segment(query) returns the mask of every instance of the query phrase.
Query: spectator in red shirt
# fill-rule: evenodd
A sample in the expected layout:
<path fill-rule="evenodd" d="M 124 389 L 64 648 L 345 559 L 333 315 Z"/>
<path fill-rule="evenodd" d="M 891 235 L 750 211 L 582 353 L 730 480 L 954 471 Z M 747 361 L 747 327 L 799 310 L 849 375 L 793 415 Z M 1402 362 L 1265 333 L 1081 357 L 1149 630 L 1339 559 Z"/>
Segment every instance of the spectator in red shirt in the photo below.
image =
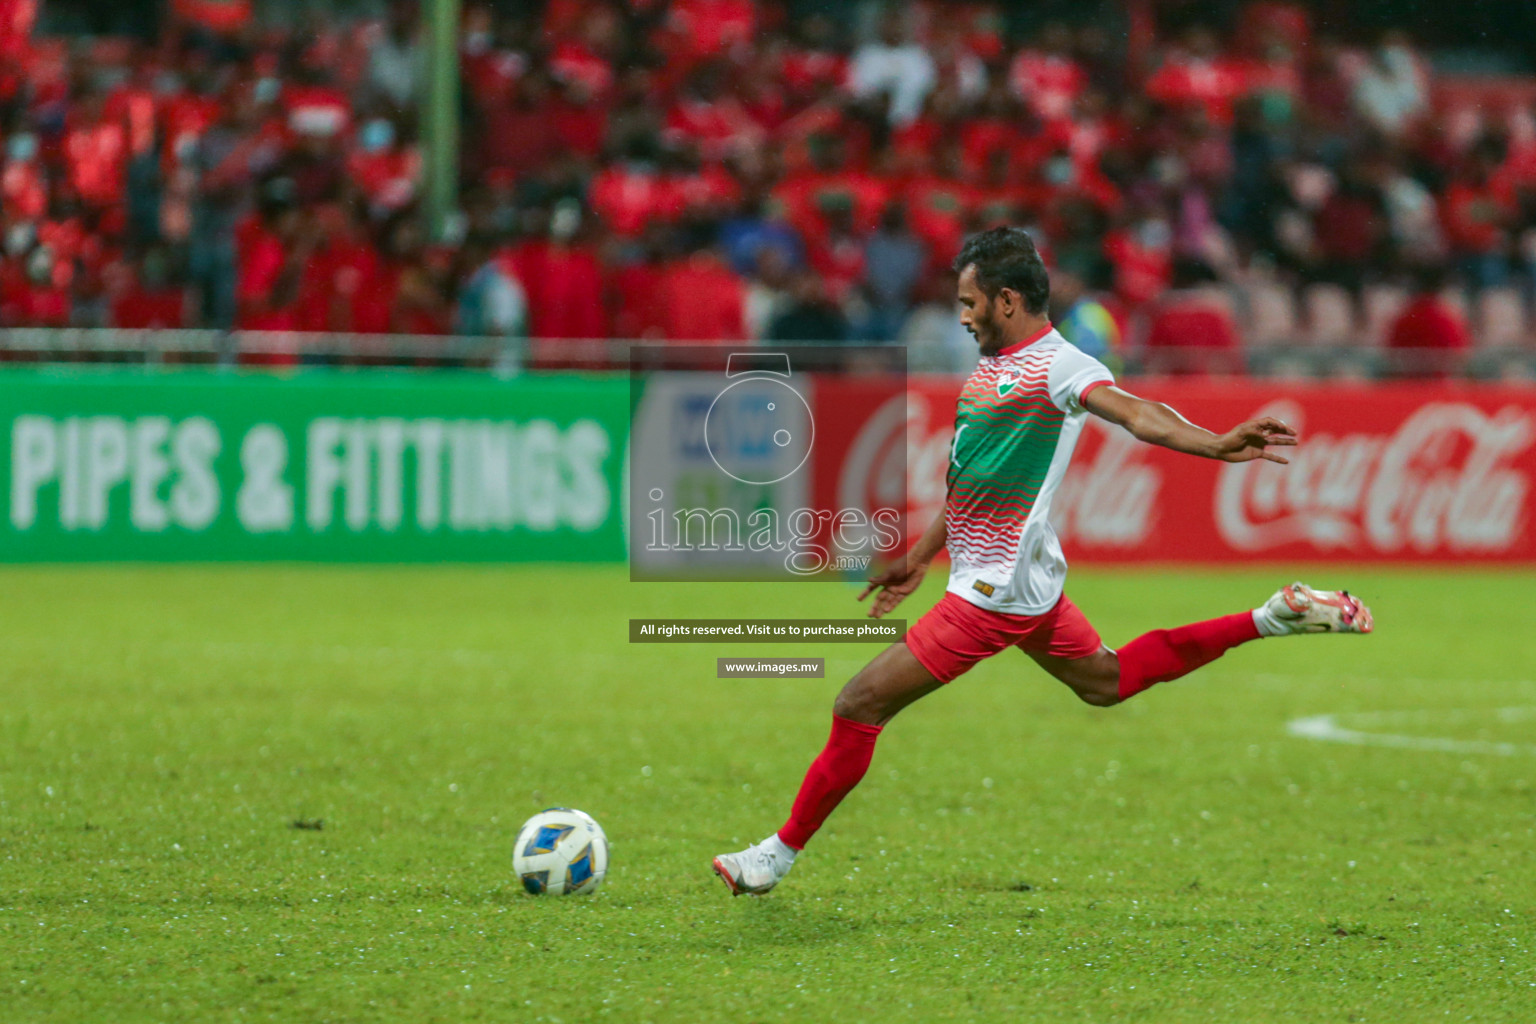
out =
<path fill-rule="evenodd" d="M 65 328 L 70 323 L 71 309 L 70 282 L 71 268 L 46 245 L 35 247 L 25 260 L 24 273 L 11 277 L 5 303 L 8 318 L 14 326 Z"/>
<path fill-rule="evenodd" d="M 780 75 L 795 106 L 802 106 L 821 93 L 823 86 L 844 82 L 847 71 L 847 59 L 836 46 L 837 26 L 826 13 L 810 13 L 797 22 L 793 29 L 794 39 L 782 62 Z"/>
<path fill-rule="evenodd" d="M 83 202 L 99 210 L 122 202 L 126 181 L 126 168 L 130 153 L 128 132 L 122 122 L 105 116 L 105 99 L 100 93 L 92 92 L 84 96 L 65 136 L 64 147 L 70 184 Z"/>
<path fill-rule="evenodd" d="M 316 218 L 324 230 L 324 242 L 302 269 L 298 315 L 303 329 L 313 331 L 355 332 L 379 325 L 370 323 L 371 309 L 388 306 L 393 296 L 384 294 L 384 265 L 357 212 L 348 206 L 337 205 L 322 210 Z"/>
<path fill-rule="evenodd" d="M 129 149 L 134 156 L 147 151 L 155 146 L 159 117 L 159 100 L 153 89 L 151 68 L 147 61 L 141 61 L 133 70 L 129 78 L 111 91 L 106 100 L 105 114 L 124 126 L 128 136 Z"/>
<path fill-rule="evenodd" d="M 1513 212 L 1506 198 L 1494 187 L 1493 176 L 1500 162 L 1500 147 L 1493 140 L 1483 140 L 1473 147 L 1456 179 L 1447 187 L 1441 206 L 1446 236 L 1461 273 L 1474 289 L 1500 286 L 1508 279 L 1508 264 L 1505 254 Z"/>
<path fill-rule="evenodd" d="M 607 228 L 623 238 L 637 237 L 650 223 L 674 220 L 681 211 L 677 204 L 680 194 L 671 187 L 658 164 L 659 155 L 652 138 L 637 136 L 629 141 L 624 156 L 597 174 L 589 188 L 589 201 L 592 208 L 603 220 Z"/>
<path fill-rule="evenodd" d="M 583 223 L 579 205 L 564 200 L 551 211 L 548 242 L 525 245 L 512 259 L 518 277 L 527 287 L 534 359 L 543 365 L 559 365 L 573 354 L 565 341 L 605 338 L 609 336 L 604 271 L 595 246 L 582 237 Z"/>
<path fill-rule="evenodd" d="M 705 161 L 717 162 L 748 147 L 759 145 L 764 139 L 764 131 L 749 115 L 738 99 L 725 90 L 726 65 L 721 61 L 700 65 L 690 77 L 689 83 L 668 114 L 666 125 L 666 137 L 670 145 L 677 146 L 691 141 L 697 145 Z"/>
<path fill-rule="evenodd" d="M 303 263 L 294 259 L 303 225 L 302 213 L 294 206 L 273 204 L 263 215 L 248 225 L 238 248 L 239 256 L 236 294 L 238 313 L 237 326 L 244 330 L 293 330 L 298 326 L 295 307 L 298 279 Z"/>
<path fill-rule="evenodd" d="M 354 148 L 347 158 L 347 170 L 350 177 L 363 192 L 376 216 L 386 217 L 403 209 L 415 199 L 422 168 L 421 152 L 409 141 L 400 139 L 396 123 L 387 117 L 375 117 L 364 122 L 357 134 Z"/>
<path fill-rule="evenodd" d="M 113 300 L 109 316 L 112 326 L 125 329 L 180 329 L 186 326 L 187 292 L 171 278 L 169 254 L 162 248 L 156 248 L 145 254 L 136 273 L 132 273 L 128 287 Z"/>
<path fill-rule="evenodd" d="M 30 132 L 18 132 L 5 140 L 5 165 L 0 177 L 0 202 L 7 217 L 17 221 L 35 221 L 44 215 L 48 206 L 48 182 L 46 173 L 38 154 L 38 137 Z"/>
<path fill-rule="evenodd" d="M 1015 94 L 1039 117 L 1049 122 L 1068 118 L 1078 97 L 1086 86 L 1087 76 L 1072 54 L 1072 34 L 1065 24 L 1055 22 L 1046 26 L 1041 35 L 1038 48 L 1026 48 L 1019 51 L 1009 68 L 1009 83 Z"/>
<path fill-rule="evenodd" d="M 556 44 L 549 60 L 549 68 L 553 75 L 564 83 L 581 85 L 588 95 L 601 98 L 609 95 L 614 83 L 614 57 L 620 44 L 620 24 L 615 10 L 607 7 L 594 7 L 585 13 L 578 33 L 561 39 Z"/>
<path fill-rule="evenodd" d="M 1366 270 L 1379 254 L 1385 241 L 1386 223 L 1379 196 L 1355 169 L 1351 169 L 1318 212 L 1314 232 L 1318 253 L 1321 263 L 1318 276 L 1324 280 L 1340 284 L 1358 295 Z"/>
<path fill-rule="evenodd" d="M 686 66 L 711 56 L 726 55 L 746 46 L 752 38 L 757 24 L 757 12 L 752 0 L 673 0 L 667 10 L 669 40 L 663 45 L 666 51 L 675 55 Z"/>
<path fill-rule="evenodd" d="M 614 270 L 611 277 L 614 333 L 616 337 L 642 339 L 665 339 L 668 326 L 668 305 L 663 286 L 667 273 L 668 227 L 658 222 L 652 222 L 646 229 L 645 236 L 641 241 L 639 258 L 623 263 Z"/>
<path fill-rule="evenodd" d="M 852 209 L 846 206 L 836 206 L 828 209 L 828 226 L 825 232 L 808 240 L 807 253 L 809 265 L 821 278 L 827 293 L 836 304 L 845 305 L 862 301 L 859 292 L 866 270 L 864 242 L 860 233 L 855 230 Z"/>
<path fill-rule="evenodd" d="M 586 161 L 595 162 L 600 155 L 608 133 L 609 114 L 608 103 L 592 90 L 589 84 L 580 80 L 573 80 L 563 84 L 558 91 L 559 99 L 554 108 L 554 130 L 566 153 L 577 154 Z"/>
<path fill-rule="evenodd" d="M 1194 26 L 1186 33 L 1183 43 L 1145 83 L 1146 94 L 1173 107 L 1195 106 L 1201 108 L 1211 123 L 1224 126 L 1230 123 L 1234 103 L 1245 91 L 1247 85 L 1241 64 L 1220 52 L 1218 38 L 1206 26 Z"/>
<path fill-rule="evenodd" d="M 909 218 L 914 231 L 928 247 L 931 261 L 930 272 L 947 266 L 959 250 L 976 197 L 974 189 L 965 176 L 958 146 L 951 142 L 939 148 L 932 171 L 915 178 L 906 189 L 909 200 Z"/>
<path fill-rule="evenodd" d="M 483 114 L 484 120 L 478 134 L 480 146 L 476 161 L 484 172 L 503 171 L 515 177 L 524 177 L 540 170 L 564 150 L 555 127 L 557 118 L 552 84 L 543 72 L 531 72 L 520 80 L 512 103 L 494 106 Z"/>
<path fill-rule="evenodd" d="M 1460 367 L 1465 354 L 1470 347 L 1470 337 L 1464 320 L 1447 302 L 1443 294 L 1447 279 L 1444 268 L 1437 266 L 1422 267 L 1415 275 L 1414 293 L 1389 330 L 1386 342 L 1393 374 L 1408 377 L 1444 377 Z"/>
<path fill-rule="evenodd" d="M 1112 267 L 1113 289 L 1117 298 L 1128 307 L 1136 309 L 1151 301 L 1169 285 L 1172 266 L 1172 227 L 1160 211 L 1144 208 L 1130 223 L 1109 233 L 1104 239 L 1104 254 Z"/>
<path fill-rule="evenodd" d="M 1213 287 L 1217 277 L 1207 265 L 1182 257 L 1174 262 L 1172 276 L 1172 289 L 1158 300 L 1154 309 L 1145 345 L 1146 367 L 1150 372 L 1180 374 L 1241 373 L 1243 368 L 1240 342 L 1233 317 Z"/>
<path fill-rule="evenodd" d="M 673 341 L 736 342 L 746 340 L 745 313 L 745 289 L 742 281 L 732 272 L 718 251 L 705 247 L 673 264 L 664 275 L 662 283 L 664 336 Z"/>
<path fill-rule="evenodd" d="M 788 176 L 774 192 L 774 198 L 781 203 L 791 224 L 811 244 L 827 239 L 829 231 L 829 217 L 840 211 L 847 211 L 850 217 L 850 229 L 862 232 L 873 229 L 886 202 L 889 187 L 884 181 L 847 165 L 844 142 L 840 136 L 823 135 L 814 140 L 811 148 L 813 169 Z"/>

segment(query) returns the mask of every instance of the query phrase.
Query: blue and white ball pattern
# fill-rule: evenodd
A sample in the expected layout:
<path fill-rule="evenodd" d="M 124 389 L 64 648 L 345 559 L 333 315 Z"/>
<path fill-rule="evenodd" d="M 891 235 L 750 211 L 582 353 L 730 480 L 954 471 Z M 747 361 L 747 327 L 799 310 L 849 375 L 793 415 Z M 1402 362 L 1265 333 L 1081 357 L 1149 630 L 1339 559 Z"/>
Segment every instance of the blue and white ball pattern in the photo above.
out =
<path fill-rule="evenodd" d="M 608 845 L 605 833 L 593 818 L 581 811 L 568 808 L 551 808 L 533 816 L 522 827 L 515 842 L 513 853 L 513 869 L 526 892 L 535 895 L 566 895 L 591 893 L 601 885 L 608 866 Z"/>

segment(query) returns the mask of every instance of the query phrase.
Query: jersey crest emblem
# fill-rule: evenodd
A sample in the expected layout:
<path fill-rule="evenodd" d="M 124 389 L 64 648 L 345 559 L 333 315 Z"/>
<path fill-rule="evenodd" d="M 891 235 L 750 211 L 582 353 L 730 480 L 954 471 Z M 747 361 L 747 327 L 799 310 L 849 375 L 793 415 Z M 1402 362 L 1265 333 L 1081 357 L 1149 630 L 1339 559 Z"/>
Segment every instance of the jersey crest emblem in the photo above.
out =
<path fill-rule="evenodd" d="M 1001 396 L 1005 397 L 1018 386 L 1023 377 L 1023 369 L 1014 367 L 1003 371 L 998 380 L 996 387 L 997 393 Z"/>

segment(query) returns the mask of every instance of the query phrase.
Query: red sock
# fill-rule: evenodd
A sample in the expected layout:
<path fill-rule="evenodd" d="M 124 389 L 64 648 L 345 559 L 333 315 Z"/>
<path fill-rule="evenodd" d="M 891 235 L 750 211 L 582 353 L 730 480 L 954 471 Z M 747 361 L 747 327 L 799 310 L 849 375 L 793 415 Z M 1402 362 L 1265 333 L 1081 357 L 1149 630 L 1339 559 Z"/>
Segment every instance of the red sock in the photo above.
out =
<path fill-rule="evenodd" d="M 831 733 L 826 746 L 810 767 L 793 805 L 789 820 L 778 832 L 779 838 L 795 850 L 802 849 L 844 797 L 860 782 L 871 762 L 874 746 L 882 727 L 853 721 L 834 714 Z"/>
<path fill-rule="evenodd" d="M 1129 642 L 1117 651 L 1120 667 L 1119 696 L 1122 701 L 1158 683 L 1176 679 L 1218 658 L 1229 649 L 1261 636 L 1249 611 L 1170 629 L 1152 631 Z"/>

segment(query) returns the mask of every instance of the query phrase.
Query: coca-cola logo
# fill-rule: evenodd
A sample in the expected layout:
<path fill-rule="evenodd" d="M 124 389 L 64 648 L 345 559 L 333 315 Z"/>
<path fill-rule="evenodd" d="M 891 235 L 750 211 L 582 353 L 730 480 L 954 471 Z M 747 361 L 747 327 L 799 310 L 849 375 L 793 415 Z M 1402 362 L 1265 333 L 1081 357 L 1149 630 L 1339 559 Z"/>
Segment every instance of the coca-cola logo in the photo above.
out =
<path fill-rule="evenodd" d="M 910 515 L 910 506 L 907 501 L 907 439 L 914 423 L 926 426 L 926 409 L 919 398 L 909 404 L 906 394 L 897 393 L 886 400 L 863 422 L 843 461 L 838 479 L 837 502 L 840 509 L 871 513 L 879 509 L 897 509 Z M 927 527 L 925 520 L 918 527 L 919 531 Z"/>
<path fill-rule="evenodd" d="M 862 424 L 840 469 L 837 500 L 841 508 L 866 509 L 889 507 L 900 502 L 904 485 L 909 529 L 921 533 L 942 511 L 946 497 L 946 472 L 953 429 L 942 421 L 936 423 L 932 404 L 926 395 L 913 391 L 888 398 Z"/>
<path fill-rule="evenodd" d="M 1060 538 L 1087 546 L 1113 548 L 1134 548 L 1146 540 L 1154 529 L 1162 472 L 1141 460 L 1151 450 L 1122 429 L 1092 417 L 1085 422 L 1083 440 L 1099 437 L 1097 448 L 1087 459 L 1080 457 L 1071 464 L 1053 500 L 1050 519 Z"/>
<path fill-rule="evenodd" d="M 1391 553 L 1409 549 L 1416 552 L 1499 552 L 1513 548 L 1520 536 L 1530 482 L 1526 474 L 1511 464 L 1536 438 L 1536 416 L 1514 405 L 1489 413 L 1464 402 L 1425 403 L 1390 434 L 1305 434 L 1303 407 L 1292 401 L 1271 403 L 1253 416 L 1279 416 L 1303 432 L 1305 442 L 1289 454 L 1290 466 L 1261 462 L 1222 466 L 1215 497 L 1215 516 L 1222 538 L 1236 550 L 1257 551 L 1302 542 L 1327 550 Z"/>

